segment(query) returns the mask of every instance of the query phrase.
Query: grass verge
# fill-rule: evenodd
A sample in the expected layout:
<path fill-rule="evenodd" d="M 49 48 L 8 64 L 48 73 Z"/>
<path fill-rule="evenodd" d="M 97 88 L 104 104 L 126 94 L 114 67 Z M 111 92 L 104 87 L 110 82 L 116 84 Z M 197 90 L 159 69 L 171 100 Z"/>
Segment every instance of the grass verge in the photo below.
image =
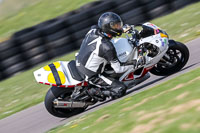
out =
<path fill-rule="evenodd" d="M 8 38 L 9 36 L 15 32 L 24 28 L 32 26 L 49 19 L 56 17 L 72 10 L 76 9 L 85 4 L 95 0 L 74 0 L 76 1 L 68 0 L 37 0 L 37 2 L 36 2 L 32 0 L 28 0 L 30 1 L 29 5 L 25 7 L 20 10 L 16 13 L 8 16 L 0 20 L 0 40 L 4 40 L 4 38 Z M 10 0 L 7 1 L 11 3 L 11 4 L 19 5 L 20 2 L 15 0 L 15 1 L 12 0 L 12 4 L 10 1 Z"/>
<path fill-rule="evenodd" d="M 10 115 L 20 111 L 24 109 L 37 104 L 43 101 L 44 99 L 45 93 L 46 95 L 47 89 L 51 86 L 42 85 L 37 83 L 34 78 L 33 73 L 33 72 L 41 67 L 51 63 L 52 62 L 60 60 L 62 61 L 74 59 L 74 56 L 75 52 L 72 53 L 67 55 L 67 56 L 56 58 L 53 60 L 46 62 L 45 62 L 34 68 L 30 70 L 16 74 L 16 75 L 8 79 L 1 82 L 0 83 L 0 119 L 4 118 Z"/>
<path fill-rule="evenodd" d="M 51 130 L 48 132 L 55 133 L 65 133 L 63 132 L 78 133 L 86 132 L 89 133 L 105 133 L 109 132 L 116 133 L 167 133 L 200 133 L 200 114 L 200 99 L 199 95 L 200 91 L 199 87 L 200 85 L 200 68 L 199 68 L 186 74 L 184 74 L 176 78 L 170 80 L 153 88 L 147 90 L 130 97 L 123 99 L 116 103 L 99 110 L 90 114 L 81 117 L 77 119 L 59 127 Z"/>
<path fill-rule="evenodd" d="M 33 75 L 33 71 L 34 71 L 45 65 L 50 63 L 51 62 L 59 60 L 69 60 L 74 59 L 74 54 L 75 52 L 72 53 L 55 59 L 48 62 L 45 62 L 34 68 L 30 70 L 16 75 L 11 78 L 8 79 L 1 82 L 0 83 L 0 119 L 4 118 L 10 115 L 32 106 L 43 101 L 46 92 L 49 87 L 44 85 L 37 84 L 35 80 Z M 179 41 L 185 42 L 199 36 L 198 32 L 200 29 L 200 25 L 199 26 L 195 25 L 186 25 L 186 30 L 191 28 L 195 30 L 193 31 L 188 32 L 189 35 L 182 38 L 178 38 L 184 33 L 180 32 L 174 34 L 173 29 L 174 31 L 173 26 L 175 28 L 181 25 L 179 24 L 181 23 L 174 23 L 175 19 L 179 19 L 173 14 L 177 14 L 177 12 L 184 15 L 185 12 L 192 9 L 193 12 L 190 12 L 192 15 L 200 11 L 193 10 L 200 6 L 200 2 L 195 4 L 194 4 L 187 7 L 174 13 L 152 21 L 154 23 L 161 27 L 166 29 L 170 36 Z M 190 18 L 196 21 L 192 23 L 194 23 L 199 24 L 199 22 L 200 16 L 197 20 L 196 18 L 198 16 L 190 15 L 194 17 L 195 18 Z M 180 18 L 180 22 L 184 24 L 184 18 L 183 20 L 181 16 Z M 174 25 L 170 27 L 170 24 L 176 24 Z M 165 24 L 165 22 L 169 24 L 169 25 Z"/>
<path fill-rule="evenodd" d="M 166 31 L 169 35 L 169 37 L 182 42 L 186 42 L 194 39 L 200 36 L 200 2 L 193 4 L 175 12 L 169 15 L 153 20 L 152 23 L 156 24 L 161 28 L 166 30 Z"/>

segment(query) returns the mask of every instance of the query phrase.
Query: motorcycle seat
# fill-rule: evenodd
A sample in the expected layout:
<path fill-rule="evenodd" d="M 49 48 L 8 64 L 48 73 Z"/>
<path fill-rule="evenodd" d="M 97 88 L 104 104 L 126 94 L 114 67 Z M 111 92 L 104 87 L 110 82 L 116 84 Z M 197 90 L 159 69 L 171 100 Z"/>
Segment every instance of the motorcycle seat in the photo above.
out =
<path fill-rule="evenodd" d="M 69 62 L 68 65 L 69 70 L 72 77 L 73 78 L 76 80 L 81 81 L 83 81 L 84 80 L 78 70 L 77 71 L 75 60 L 73 60 Z"/>

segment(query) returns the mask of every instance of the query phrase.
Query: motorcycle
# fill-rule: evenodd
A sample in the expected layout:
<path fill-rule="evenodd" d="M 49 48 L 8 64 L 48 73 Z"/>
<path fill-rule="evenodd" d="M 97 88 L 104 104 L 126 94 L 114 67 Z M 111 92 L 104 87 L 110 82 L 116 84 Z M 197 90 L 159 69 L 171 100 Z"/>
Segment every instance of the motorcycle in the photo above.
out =
<path fill-rule="evenodd" d="M 150 77 L 150 73 L 159 76 L 166 76 L 177 72 L 183 68 L 187 62 L 189 58 L 189 50 L 183 43 L 172 40 L 170 40 L 167 33 L 155 25 L 148 22 L 141 25 L 142 29 L 139 33 L 136 29 L 132 28 L 129 32 L 130 36 L 127 35 L 126 38 L 118 38 L 112 39 L 112 43 L 116 49 L 117 55 L 120 61 L 124 63 L 129 62 L 136 60 L 137 63 L 133 65 L 133 69 L 128 70 L 124 73 L 116 74 L 109 64 L 106 66 L 105 73 L 116 79 L 124 83 L 129 89 L 144 81 Z M 52 86 L 48 91 L 46 95 L 44 104 L 48 112 L 54 116 L 59 117 L 67 117 L 84 111 L 87 107 L 95 104 L 100 101 L 94 99 L 93 97 L 88 94 L 86 90 L 96 86 L 90 84 L 86 80 L 82 79 L 76 67 L 76 63 L 73 59 L 72 61 L 60 61 L 54 62 L 35 71 L 34 76 L 37 82 L 43 84 Z M 140 56 L 145 60 L 145 64 L 141 65 L 138 60 Z M 108 89 L 106 88 L 99 88 L 102 89 Z"/>

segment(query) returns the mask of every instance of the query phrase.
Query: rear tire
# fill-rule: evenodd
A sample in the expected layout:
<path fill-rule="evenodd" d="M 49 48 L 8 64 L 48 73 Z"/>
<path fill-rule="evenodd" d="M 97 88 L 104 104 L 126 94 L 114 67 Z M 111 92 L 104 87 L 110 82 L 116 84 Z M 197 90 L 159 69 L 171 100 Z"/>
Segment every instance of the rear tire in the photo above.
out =
<path fill-rule="evenodd" d="M 169 47 L 167 52 L 166 53 L 170 58 L 170 60 L 166 61 L 173 64 L 166 66 L 162 64 L 163 62 L 161 61 L 158 62 L 155 67 L 154 67 L 149 71 L 153 74 L 159 76 L 165 76 L 173 74 L 181 70 L 185 65 L 188 61 L 189 57 L 189 52 L 188 48 L 184 44 L 180 42 L 170 41 L 170 42 L 174 44 L 169 44 Z M 165 55 L 164 55 L 162 59 L 166 60 Z M 176 61 L 175 63 L 172 61 Z M 163 63 L 165 64 L 167 64 L 167 63 Z"/>
<path fill-rule="evenodd" d="M 61 95 L 70 96 L 71 94 L 72 93 L 65 88 L 53 87 L 51 87 L 48 91 L 45 98 L 45 102 L 44 103 L 46 108 L 49 113 L 56 117 L 64 118 L 72 116 L 82 112 L 86 109 L 84 108 L 69 109 L 55 108 L 54 109 L 53 101 L 57 98 L 63 96 Z"/>

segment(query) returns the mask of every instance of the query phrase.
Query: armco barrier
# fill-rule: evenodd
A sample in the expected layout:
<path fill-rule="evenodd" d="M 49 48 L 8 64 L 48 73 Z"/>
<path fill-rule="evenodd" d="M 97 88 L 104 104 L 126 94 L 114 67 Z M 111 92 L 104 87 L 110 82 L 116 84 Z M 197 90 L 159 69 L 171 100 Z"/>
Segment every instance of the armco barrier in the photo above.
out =
<path fill-rule="evenodd" d="M 32 67 L 42 62 L 75 50 L 79 48 L 84 37 L 92 25 L 97 24 L 98 19 L 101 14 L 107 11 L 111 11 L 115 12 L 121 16 L 124 21 L 124 23 L 133 24 L 141 23 L 147 21 L 178 9 L 190 3 L 200 1 L 198 0 L 103 0 L 91 2 L 85 5 L 76 10 L 69 12 L 57 17 L 43 22 L 34 26 L 26 28 L 15 33 L 11 36 L 10 40 L 0 43 L 0 80 L 4 79 L 20 71 L 22 71 Z"/>

